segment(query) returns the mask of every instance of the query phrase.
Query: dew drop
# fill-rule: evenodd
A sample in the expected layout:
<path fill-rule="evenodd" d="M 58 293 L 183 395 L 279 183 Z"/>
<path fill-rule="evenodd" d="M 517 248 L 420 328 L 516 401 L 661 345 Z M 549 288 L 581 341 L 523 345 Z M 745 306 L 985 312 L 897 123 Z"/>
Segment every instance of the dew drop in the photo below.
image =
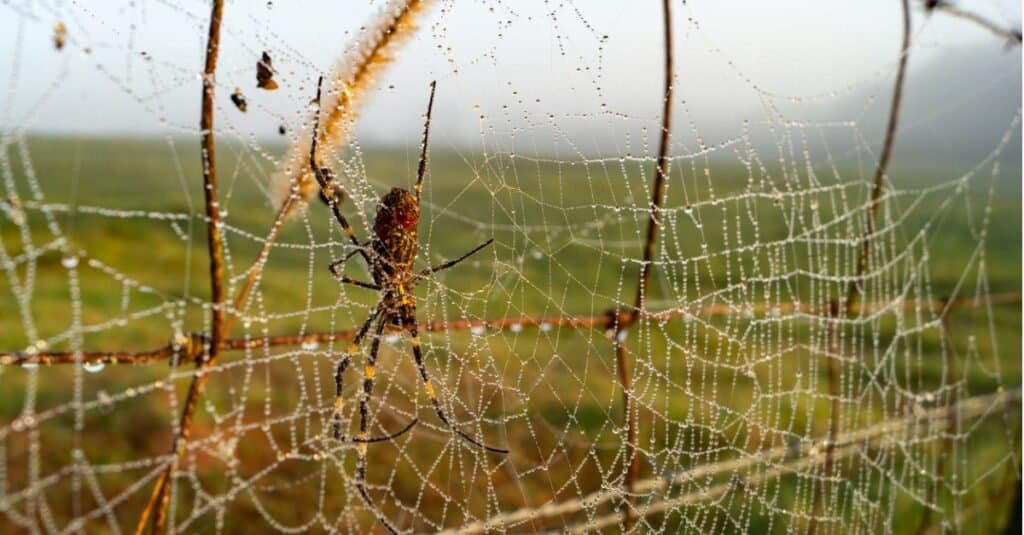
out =
<path fill-rule="evenodd" d="M 523 328 L 523 325 L 519 323 L 514 323 L 510 325 L 510 331 L 514 333 L 518 333 L 522 332 Z"/>
<path fill-rule="evenodd" d="M 68 269 L 72 269 L 76 267 L 79 263 L 79 259 L 76 255 L 68 254 L 62 258 L 61 263 L 64 267 Z"/>
<path fill-rule="evenodd" d="M 83 364 L 83 368 L 86 372 L 93 373 L 97 373 L 101 371 L 105 368 L 105 363 L 101 362 L 87 362 Z"/>

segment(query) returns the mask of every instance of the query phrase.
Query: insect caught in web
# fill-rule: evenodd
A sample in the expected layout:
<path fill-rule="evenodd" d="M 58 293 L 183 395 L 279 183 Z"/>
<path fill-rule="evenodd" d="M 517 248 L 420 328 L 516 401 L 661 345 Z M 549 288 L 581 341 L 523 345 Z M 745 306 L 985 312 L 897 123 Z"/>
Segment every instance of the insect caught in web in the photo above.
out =
<path fill-rule="evenodd" d="M 347 256 L 329 265 L 330 273 L 340 282 L 378 291 L 380 299 L 358 331 L 337 366 L 335 376 L 336 395 L 332 423 L 332 434 L 335 439 L 357 443 L 358 459 L 356 485 L 363 499 L 389 531 L 396 532 L 375 506 L 366 489 L 366 452 L 368 443 L 390 441 L 410 430 L 418 422 L 415 418 L 400 430 L 390 435 L 375 437 L 368 436 L 369 415 L 367 405 L 373 391 L 376 361 L 384 329 L 389 325 L 410 335 L 413 357 L 425 391 L 439 420 L 454 434 L 476 447 L 496 453 L 508 454 L 508 450 L 489 446 L 474 438 L 454 424 L 444 412 L 425 364 L 416 319 L 416 298 L 413 290 L 417 284 L 433 274 L 455 266 L 492 243 L 491 238 L 458 258 L 415 272 L 415 260 L 418 247 L 418 227 L 420 212 L 420 200 L 427 163 L 429 130 L 436 83 L 432 81 L 414 192 L 396 186 L 378 201 L 371 240 L 361 243 L 339 207 L 345 197 L 330 168 L 319 166 L 316 159 L 322 77 L 318 83 L 314 124 L 309 163 L 320 188 L 321 196 L 327 203 L 345 234 L 355 247 Z M 342 432 L 343 375 L 372 327 L 373 333 L 364 369 L 362 394 L 359 398 L 359 431 L 355 438 L 345 437 Z M 357 254 L 366 261 L 373 279 L 372 283 L 351 279 L 340 272 L 345 262 Z"/>

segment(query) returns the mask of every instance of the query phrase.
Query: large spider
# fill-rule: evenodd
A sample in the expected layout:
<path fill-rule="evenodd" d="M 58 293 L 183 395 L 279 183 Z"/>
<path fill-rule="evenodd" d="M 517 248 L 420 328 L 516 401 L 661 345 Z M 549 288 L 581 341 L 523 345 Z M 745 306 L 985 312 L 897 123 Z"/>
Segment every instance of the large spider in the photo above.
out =
<path fill-rule="evenodd" d="M 390 435 L 375 437 L 367 436 L 368 418 L 367 403 L 372 394 L 375 372 L 375 363 L 385 326 L 393 325 L 410 334 L 413 354 L 424 388 L 440 421 L 462 439 L 479 448 L 498 453 L 508 454 L 508 450 L 485 445 L 457 427 L 449 420 L 442 408 L 424 363 L 416 319 L 416 297 L 412 291 L 417 284 L 431 274 L 453 267 L 493 242 L 493 238 L 455 259 L 415 272 L 414 265 L 418 244 L 417 235 L 420 199 L 426 167 L 429 130 L 436 83 L 432 81 L 414 193 L 402 188 L 395 187 L 379 201 L 373 227 L 373 234 L 368 244 L 360 242 L 339 207 L 345 195 L 336 182 L 331 169 L 317 165 L 316 155 L 322 76 L 317 87 L 317 111 L 314 123 L 309 162 L 320 188 L 322 199 L 326 201 L 344 232 L 355 246 L 354 250 L 340 260 L 329 265 L 330 272 L 340 282 L 378 291 L 381 299 L 358 331 L 336 368 L 335 381 L 336 393 L 332 432 L 335 439 L 356 442 L 358 455 L 356 485 L 363 499 L 386 528 L 393 533 L 397 532 L 375 506 L 365 488 L 367 443 L 392 440 L 410 430 L 417 422 L 415 418 L 402 429 Z M 362 394 L 359 398 L 360 426 L 356 438 L 346 438 L 342 433 L 342 381 L 344 372 L 376 320 L 376 325 L 364 370 Z M 352 279 L 339 272 L 344 263 L 357 253 L 367 262 L 374 282 L 370 283 Z"/>

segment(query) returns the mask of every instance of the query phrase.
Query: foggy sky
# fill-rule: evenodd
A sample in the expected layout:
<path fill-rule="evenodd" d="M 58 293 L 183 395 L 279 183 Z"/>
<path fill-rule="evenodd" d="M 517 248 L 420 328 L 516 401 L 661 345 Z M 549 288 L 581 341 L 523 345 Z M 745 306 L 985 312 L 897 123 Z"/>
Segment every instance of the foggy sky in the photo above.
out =
<path fill-rule="evenodd" d="M 661 107 L 662 43 L 660 1 L 643 2 L 501 2 L 434 2 L 419 22 L 420 31 L 406 43 L 362 111 L 358 139 L 365 144 L 417 145 L 430 79 L 439 80 L 433 130 L 434 146 L 475 147 L 498 145 L 536 152 L 588 151 L 593 149 L 642 152 L 653 139 Z M 877 100 L 887 99 L 899 52 L 901 15 L 899 0 L 840 2 L 751 0 L 675 2 L 677 83 L 676 121 L 680 145 L 692 145 L 698 137 L 717 142 L 742 133 L 744 121 L 757 124 L 776 112 L 793 121 L 867 120 L 857 108 L 878 110 Z M 0 5 L 0 129 L 74 134 L 194 135 L 197 130 L 202 49 L 206 36 L 209 5 L 199 1 L 41 2 L 12 0 Z M 280 124 L 295 132 L 307 117 L 317 75 L 330 72 L 337 58 L 384 3 L 379 1 L 316 2 L 278 0 L 274 2 L 227 2 L 219 67 L 217 127 L 221 133 L 243 140 L 273 139 Z M 914 27 L 911 74 L 941 68 L 950 51 L 979 50 L 1001 63 L 1020 66 L 1019 49 L 1003 50 L 1004 42 L 972 24 L 937 13 L 927 17 L 918 2 L 912 2 Z M 1020 25 L 1020 4 L 1009 1 L 962 0 L 959 4 L 1010 28 Z M 272 52 L 282 89 L 271 93 L 255 88 L 254 65 L 262 49 Z M 52 45 L 53 23 L 59 19 L 68 27 L 68 45 L 58 53 Z M 238 86 L 249 98 L 249 113 L 237 113 L 227 97 Z M 1020 85 L 1020 68 L 1007 79 L 980 82 Z"/>

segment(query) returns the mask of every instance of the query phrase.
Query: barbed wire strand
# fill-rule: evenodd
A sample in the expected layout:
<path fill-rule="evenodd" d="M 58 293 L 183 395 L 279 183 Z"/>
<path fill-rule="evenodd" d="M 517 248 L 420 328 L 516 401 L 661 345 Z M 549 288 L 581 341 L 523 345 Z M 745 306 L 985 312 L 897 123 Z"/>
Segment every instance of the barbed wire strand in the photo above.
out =
<path fill-rule="evenodd" d="M 35 352 L 15 351 L 0 353 L 0 366 L 57 365 L 88 363 L 139 365 L 151 364 L 167 360 L 186 361 L 200 357 L 207 351 L 208 337 L 194 333 L 181 344 L 174 342 L 159 348 L 140 351 L 45 351 Z M 602 328 L 614 333 L 616 319 L 610 319 L 608 314 L 588 316 L 541 316 L 529 315 L 491 319 L 421 322 L 418 327 L 421 332 L 454 332 L 481 329 L 499 331 L 526 328 L 545 328 L 579 329 Z M 725 316 L 731 314 L 755 315 L 765 313 L 799 314 L 810 317 L 826 313 L 827 308 L 791 301 L 778 303 L 763 303 L 741 306 L 729 304 L 718 304 L 696 307 L 678 307 L 657 311 L 643 311 L 638 318 L 654 321 L 668 321 L 676 318 Z M 985 305 L 1005 305 L 1020 304 L 1023 298 L 1018 291 L 951 299 L 883 301 L 857 304 L 851 310 L 852 314 L 875 313 L 897 307 L 902 310 L 925 309 L 939 313 Z M 220 349 L 236 351 L 260 347 L 295 347 L 310 343 L 325 343 L 351 340 L 357 329 L 347 329 L 342 331 L 232 338 L 224 340 Z M 397 332 L 397 328 L 391 327 L 385 333 Z"/>

